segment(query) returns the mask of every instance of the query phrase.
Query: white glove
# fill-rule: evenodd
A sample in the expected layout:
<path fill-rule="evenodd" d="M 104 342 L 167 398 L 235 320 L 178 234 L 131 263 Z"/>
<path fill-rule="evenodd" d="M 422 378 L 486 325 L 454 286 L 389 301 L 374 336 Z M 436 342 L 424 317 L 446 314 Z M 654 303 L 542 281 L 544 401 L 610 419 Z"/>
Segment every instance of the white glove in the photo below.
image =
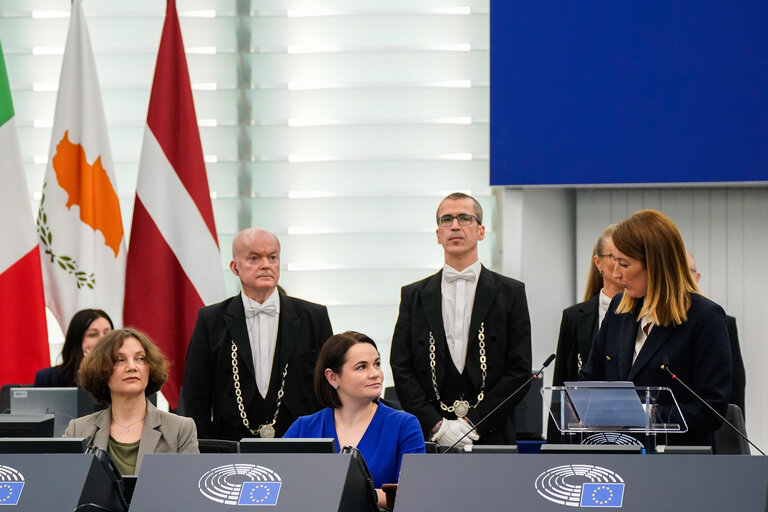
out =
<path fill-rule="evenodd" d="M 467 439 L 471 439 L 473 441 L 479 440 L 479 435 L 475 430 L 471 430 L 475 427 L 472 423 L 465 418 L 461 419 L 457 419 L 461 427 L 462 431 L 462 435 L 466 434 L 467 432 L 471 432 L 467 435 Z"/>
<path fill-rule="evenodd" d="M 431 441 L 444 445 L 451 446 L 457 443 L 456 446 L 461 447 L 471 445 L 473 441 L 479 438 L 476 434 L 472 433 L 462 439 L 462 437 L 471 428 L 466 421 L 458 419 L 451 420 L 447 419 L 443 419 L 438 431 L 432 437 Z"/>

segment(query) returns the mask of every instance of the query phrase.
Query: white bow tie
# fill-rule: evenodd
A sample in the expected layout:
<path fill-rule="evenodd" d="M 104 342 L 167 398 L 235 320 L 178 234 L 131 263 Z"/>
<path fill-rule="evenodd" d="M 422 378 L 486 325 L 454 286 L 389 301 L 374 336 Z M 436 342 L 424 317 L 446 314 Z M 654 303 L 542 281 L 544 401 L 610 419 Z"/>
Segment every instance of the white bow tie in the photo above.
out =
<path fill-rule="evenodd" d="M 447 282 L 454 282 L 460 279 L 465 280 L 470 282 L 474 282 L 476 278 L 474 271 L 471 269 L 466 269 L 460 272 L 447 266 L 444 271 L 445 278 Z"/>
<path fill-rule="evenodd" d="M 246 310 L 246 318 L 252 318 L 256 316 L 260 313 L 264 313 L 271 316 L 275 316 L 277 311 L 276 304 L 272 303 L 264 305 L 259 305 L 251 303 Z"/>

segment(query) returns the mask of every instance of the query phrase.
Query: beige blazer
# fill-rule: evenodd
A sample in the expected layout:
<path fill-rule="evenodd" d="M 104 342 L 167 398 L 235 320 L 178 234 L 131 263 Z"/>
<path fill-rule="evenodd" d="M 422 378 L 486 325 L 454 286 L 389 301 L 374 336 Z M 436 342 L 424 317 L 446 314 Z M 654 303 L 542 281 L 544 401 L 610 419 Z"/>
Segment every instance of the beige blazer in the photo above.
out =
<path fill-rule="evenodd" d="M 147 400 L 147 411 L 144 425 L 141 436 L 136 466 L 136 474 L 139 473 L 144 455 L 150 453 L 199 453 L 197 436 L 195 424 L 191 418 L 179 416 L 174 414 L 159 410 Z M 89 444 L 107 450 L 112 415 L 111 406 L 106 409 L 77 419 L 71 420 L 65 432 L 64 437 L 81 437 L 86 439 Z"/>

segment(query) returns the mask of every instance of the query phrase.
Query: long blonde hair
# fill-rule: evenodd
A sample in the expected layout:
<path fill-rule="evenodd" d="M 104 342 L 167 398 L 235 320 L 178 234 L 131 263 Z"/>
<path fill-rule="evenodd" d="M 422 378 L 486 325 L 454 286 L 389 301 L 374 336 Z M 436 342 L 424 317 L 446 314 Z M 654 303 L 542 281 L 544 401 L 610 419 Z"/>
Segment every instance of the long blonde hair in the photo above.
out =
<path fill-rule="evenodd" d="M 583 301 L 586 301 L 599 293 L 603 287 L 603 278 L 594 261 L 595 256 L 605 254 L 605 242 L 612 237 L 613 233 L 616 228 L 617 224 L 614 223 L 606 227 L 596 242 L 592 252 L 592 256 L 590 259 L 590 266 L 585 289 Z"/>
<path fill-rule="evenodd" d="M 648 274 L 647 288 L 643 305 L 637 317 L 647 316 L 654 324 L 665 326 L 672 323 L 679 325 L 687 320 L 687 312 L 690 307 L 692 293 L 701 293 L 688 267 L 685 249 L 680 233 L 671 219 L 660 211 L 647 209 L 638 211 L 617 225 L 612 237 L 613 244 L 618 250 L 631 258 L 641 261 Z M 617 309 L 618 313 L 634 312 L 638 299 L 630 297 L 625 293 Z"/>

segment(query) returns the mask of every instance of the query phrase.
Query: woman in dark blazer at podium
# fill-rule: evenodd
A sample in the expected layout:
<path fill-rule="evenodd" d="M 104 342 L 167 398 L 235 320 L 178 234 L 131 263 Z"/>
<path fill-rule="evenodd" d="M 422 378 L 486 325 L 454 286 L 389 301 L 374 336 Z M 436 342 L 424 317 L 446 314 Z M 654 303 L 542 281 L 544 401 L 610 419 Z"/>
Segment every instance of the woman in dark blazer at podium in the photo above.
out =
<path fill-rule="evenodd" d="M 685 248 L 678 230 L 669 217 L 657 210 L 641 210 L 619 223 L 613 234 L 614 276 L 625 290 L 613 299 L 596 338 L 588 361 L 581 371 L 581 380 L 612 381 L 631 381 L 637 386 L 665 386 L 671 388 L 688 427 L 687 434 L 669 434 L 666 440 L 657 439 L 658 444 L 713 445 L 713 433 L 723 422 L 679 383 L 685 383 L 713 408 L 724 415 L 727 409 L 731 390 L 730 346 L 723 308 L 701 294 L 687 264 Z M 673 378 L 661 365 L 671 370 L 679 380 Z"/>
<path fill-rule="evenodd" d="M 406 412 L 392 409 L 379 401 L 383 384 L 383 375 L 380 356 L 375 343 L 366 335 L 351 330 L 329 338 L 319 352 L 314 375 L 315 392 L 319 400 L 326 408 L 312 415 L 299 417 L 283 436 L 289 438 L 334 438 L 337 451 L 346 445 L 356 447 L 362 455 L 372 475 L 377 492 L 380 506 L 386 506 L 386 500 L 381 488 L 383 483 L 396 483 L 399 475 L 402 454 L 408 453 L 425 453 L 425 443 L 421 428 L 416 417 Z"/>
<path fill-rule="evenodd" d="M 106 334 L 80 366 L 80 384 L 97 399 L 110 404 L 106 409 L 69 422 L 64 437 L 85 437 L 89 444 L 107 451 L 122 474 L 138 474 L 144 455 L 148 453 L 199 453 L 195 424 L 193 419 L 158 410 L 146 397 L 160 390 L 168 377 L 168 363 L 165 357 L 146 335 L 134 329 L 119 329 Z"/>
<path fill-rule="evenodd" d="M 72 387 L 76 386 L 78 371 L 83 357 L 91 351 L 105 334 L 114 328 L 111 318 L 105 311 L 98 309 L 83 309 L 74 314 L 68 325 L 61 354 L 63 362 L 59 365 L 39 370 L 36 374 L 34 382 L 34 387 Z"/>

